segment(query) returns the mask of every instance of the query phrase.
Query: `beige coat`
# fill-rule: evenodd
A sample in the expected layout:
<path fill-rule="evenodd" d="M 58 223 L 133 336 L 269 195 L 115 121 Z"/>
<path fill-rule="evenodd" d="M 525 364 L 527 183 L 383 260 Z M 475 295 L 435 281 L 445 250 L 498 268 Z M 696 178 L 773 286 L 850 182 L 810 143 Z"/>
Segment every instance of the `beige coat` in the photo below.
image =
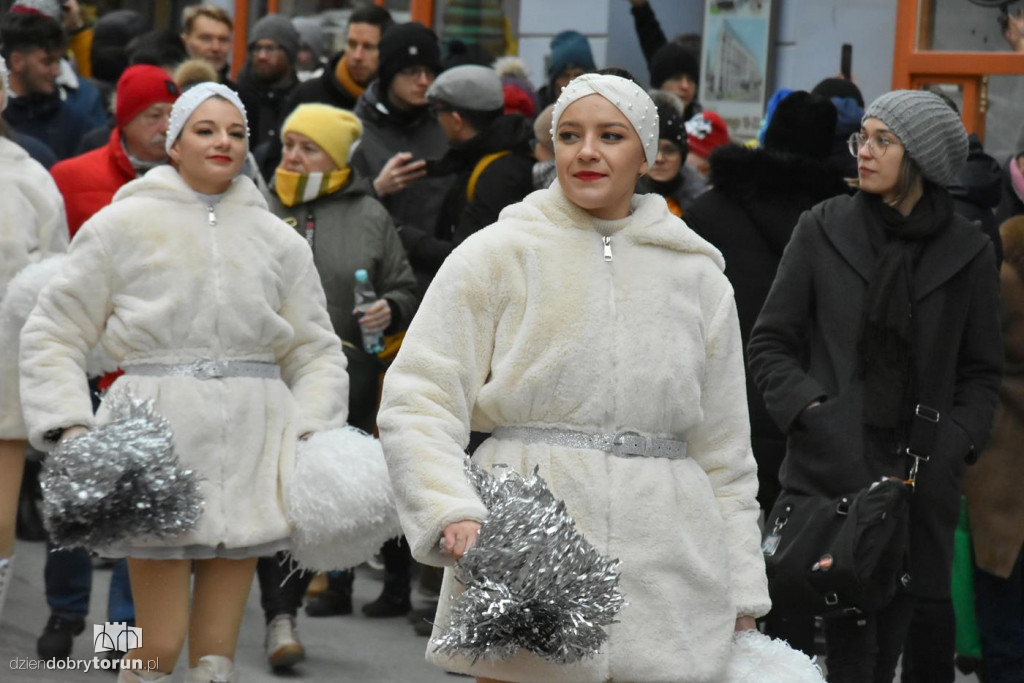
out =
<path fill-rule="evenodd" d="M 5 299 L 9 283 L 28 266 L 66 251 L 68 243 L 68 230 L 63 200 L 53 180 L 44 167 L 34 160 L 19 146 L 5 137 L 0 136 L 0 301 Z M 26 431 L 22 417 L 18 391 L 18 339 L 20 327 L 32 306 L 37 291 L 30 287 L 26 290 L 19 290 L 18 301 L 10 300 L 1 308 L 0 323 L 0 439 L 26 439 Z"/>
<path fill-rule="evenodd" d="M 751 454 L 740 337 L 734 300 L 720 254 L 671 214 L 660 195 L 636 196 L 632 216 L 620 222 L 597 221 L 568 201 L 557 184 L 503 210 L 498 222 L 468 239 L 447 259 L 431 286 L 387 376 L 378 423 L 404 529 L 417 559 L 437 566 L 450 561 L 436 551 L 438 539 L 449 522 L 486 519 L 486 511 L 462 472 L 470 429 L 486 432 L 501 424 L 549 427 L 610 434 L 627 429 L 688 442 L 687 459 L 620 458 L 602 452 L 490 438 L 475 452 L 474 461 L 485 467 L 502 462 L 527 475 L 536 465 L 556 496 L 564 500 L 581 533 L 603 553 L 622 560 L 621 588 L 627 603 L 609 630 L 610 639 L 598 656 L 570 666 L 556 666 L 521 651 L 510 661 L 489 662 L 437 656 L 429 645 L 427 659 L 447 669 L 510 681 L 717 681 L 728 659 L 736 616 L 765 614 L 770 609 L 758 524 L 756 465 Z M 445 597 L 460 590 L 447 570 L 437 624 L 447 623 L 450 605 Z M 612 262 L 604 261 L 601 230 L 611 234 Z"/>
<path fill-rule="evenodd" d="M 198 472 L 206 507 L 195 530 L 160 545 L 218 545 L 241 547 L 271 542 L 290 535 L 281 497 L 281 485 L 291 472 L 298 435 L 345 424 L 348 387 L 344 357 L 327 315 L 324 295 L 307 242 L 268 211 L 263 197 L 248 178 L 238 177 L 217 205 L 208 208 L 171 167 L 160 167 L 119 189 L 111 205 L 97 213 L 75 236 L 64 271 L 45 289 L 22 334 L 21 385 L 30 438 L 37 447 L 52 448 L 43 436 L 50 430 L 105 422 L 104 409 L 93 419 L 84 373 L 85 352 L 97 342 L 119 363 L 181 363 L 199 359 L 277 362 L 284 381 L 266 379 L 123 376 L 111 390 L 128 389 L 139 398 L 155 400 L 155 409 L 170 421 L 180 462 Z"/>

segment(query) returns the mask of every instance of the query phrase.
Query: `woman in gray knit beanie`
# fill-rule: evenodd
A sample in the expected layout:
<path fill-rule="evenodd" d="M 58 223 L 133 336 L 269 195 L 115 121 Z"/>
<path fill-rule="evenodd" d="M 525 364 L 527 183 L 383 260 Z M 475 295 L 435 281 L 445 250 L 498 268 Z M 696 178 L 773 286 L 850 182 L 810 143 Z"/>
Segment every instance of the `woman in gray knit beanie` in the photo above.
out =
<path fill-rule="evenodd" d="M 923 456 L 910 505 L 906 562 L 888 577 L 896 593 L 887 606 L 850 616 L 825 616 L 829 682 L 891 682 L 905 641 L 904 668 L 918 680 L 949 680 L 953 677 L 954 630 L 910 628 L 912 618 L 927 613 L 935 624 L 951 609 L 950 592 L 953 533 L 959 517 L 962 470 L 983 448 L 994 415 L 1002 363 L 997 268 L 991 240 L 955 211 L 945 187 L 967 159 L 967 135 L 955 112 L 940 97 L 928 92 L 903 90 L 884 94 L 868 106 L 859 131 L 849 138 L 850 150 L 857 160 L 859 192 L 827 200 L 802 215 L 782 258 L 773 285 L 750 336 L 747 361 L 767 407 L 787 437 L 787 453 L 779 475 L 783 491 L 768 519 L 771 524 L 797 492 L 829 498 L 850 495 L 885 477 L 906 480 L 912 463 L 908 450 Z"/>

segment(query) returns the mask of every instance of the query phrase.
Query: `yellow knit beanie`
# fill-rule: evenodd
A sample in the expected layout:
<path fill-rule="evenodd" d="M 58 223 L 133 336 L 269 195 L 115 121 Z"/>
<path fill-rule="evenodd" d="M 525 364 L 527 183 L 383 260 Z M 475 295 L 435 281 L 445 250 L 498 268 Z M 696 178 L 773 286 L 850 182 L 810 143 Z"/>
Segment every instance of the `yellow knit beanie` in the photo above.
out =
<path fill-rule="evenodd" d="M 299 105 L 286 120 L 281 130 L 282 140 L 285 133 L 290 132 L 298 133 L 311 139 L 327 153 L 341 170 L 349 166 L 349 153 L 352 146 L 362 134 L 362 125 L 359 119 L 350 112 L 328 105 L 316 103 Z"/>

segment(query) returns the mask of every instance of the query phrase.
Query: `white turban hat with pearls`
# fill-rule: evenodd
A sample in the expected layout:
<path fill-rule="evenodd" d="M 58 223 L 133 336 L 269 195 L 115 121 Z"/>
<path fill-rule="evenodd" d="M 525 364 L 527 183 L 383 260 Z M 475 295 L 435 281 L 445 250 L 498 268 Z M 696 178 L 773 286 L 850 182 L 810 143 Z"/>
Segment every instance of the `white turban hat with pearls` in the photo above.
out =
<path fill-rule="evenodd" d="M 4 58 L 0 55 L 0 90 L 3 94 L 3 102 L 0 106 L 0 113 L 5 109 L 10 96 L 9 93 L 9 79 L 8 70 Z"/>
<path fill-rule="evenodd" d="M 248 149 L 248 125 L 245 107 L 235 91 L 221 84 L 212 82 L 204 82 L 194 86 L 183 93 L 175 102 L 171 112 L 166 140 L 166 150 L 169 155 L 173 143 L 179 138 L 186 123 L 193 113 L 203 102 L 212 97 L 220 97 L 226 100 L 236 107 L 240 112 L 247 130 L 247 144 Z"/>
<path fill-rule="evenodd" d="M 572 80 L 563 90 L 554 106 L 551 131 L 553 140 L 560 116 L 569 105 L 586 96 L 596 94 L 605 98 L 618 109 L 630 122 L 640 138 L 649 168 L 655 164 L 659 140 L 659 120 L 655 104 L 644 89 L 632 81 L 618 76 L 592 73 L 582 75 Z"/>

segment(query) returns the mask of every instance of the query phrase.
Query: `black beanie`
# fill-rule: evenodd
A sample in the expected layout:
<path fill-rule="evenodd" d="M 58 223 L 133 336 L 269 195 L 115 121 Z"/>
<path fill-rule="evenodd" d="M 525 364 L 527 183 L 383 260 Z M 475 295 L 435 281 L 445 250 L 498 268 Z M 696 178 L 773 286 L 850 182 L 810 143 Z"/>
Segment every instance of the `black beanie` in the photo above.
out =
<path fill-rule="evenodd" d="M 831 99 L 832 97 L 849 98 L 854 99 L 862 109 L 865 105 L 862 94 L 858 87 L 851 81 L 846 79 L 833 77 L 824 79 L 815 86 L 811 92 L 815 95 L 819 95 Z"/>
<path fill-rule="evenodd" d="M 657 50 L 651 59 L 649 67 L 652 87 L 661 88 L 665 81 L 684 75 L 689 76 L 695 83 L 699 83 L 699 63 L 695 55 L 689 50 L 673 42 L 669 42 Z"/>
<path fill-rule="evenodd" d="M 795 155 L 820 160 L 828 158 L 831 153 L 838 114 L 836 108 L 830 100 L 823 96 L 808 93 L 804 91 L 794 91 L 780 101 L 776 107 L 764 136 L 764 148 L 770 151 L 784 152 Z"/>
<path fill-rule="evenodd" d="M 688 153 L 689 147 L 684 118 L 673 105 L 660 102 L 657 106 L 657 111 L 659 118 L 659 140 L 669 140 L 679 147 L 684 158 Z"/>
<path fill-rule="evenodd" d="M 380 97 L 386 97 L 391 82 L 400 70 L 414 66 L 427 66 L 436 73 L 440 72 L 441 62 L 441 52 L 438 38 L 432 30 L 417 22 L 410 22 L 393 26 L 384 33 L 379 45 L 379 67 L 378 72 Z"/>

